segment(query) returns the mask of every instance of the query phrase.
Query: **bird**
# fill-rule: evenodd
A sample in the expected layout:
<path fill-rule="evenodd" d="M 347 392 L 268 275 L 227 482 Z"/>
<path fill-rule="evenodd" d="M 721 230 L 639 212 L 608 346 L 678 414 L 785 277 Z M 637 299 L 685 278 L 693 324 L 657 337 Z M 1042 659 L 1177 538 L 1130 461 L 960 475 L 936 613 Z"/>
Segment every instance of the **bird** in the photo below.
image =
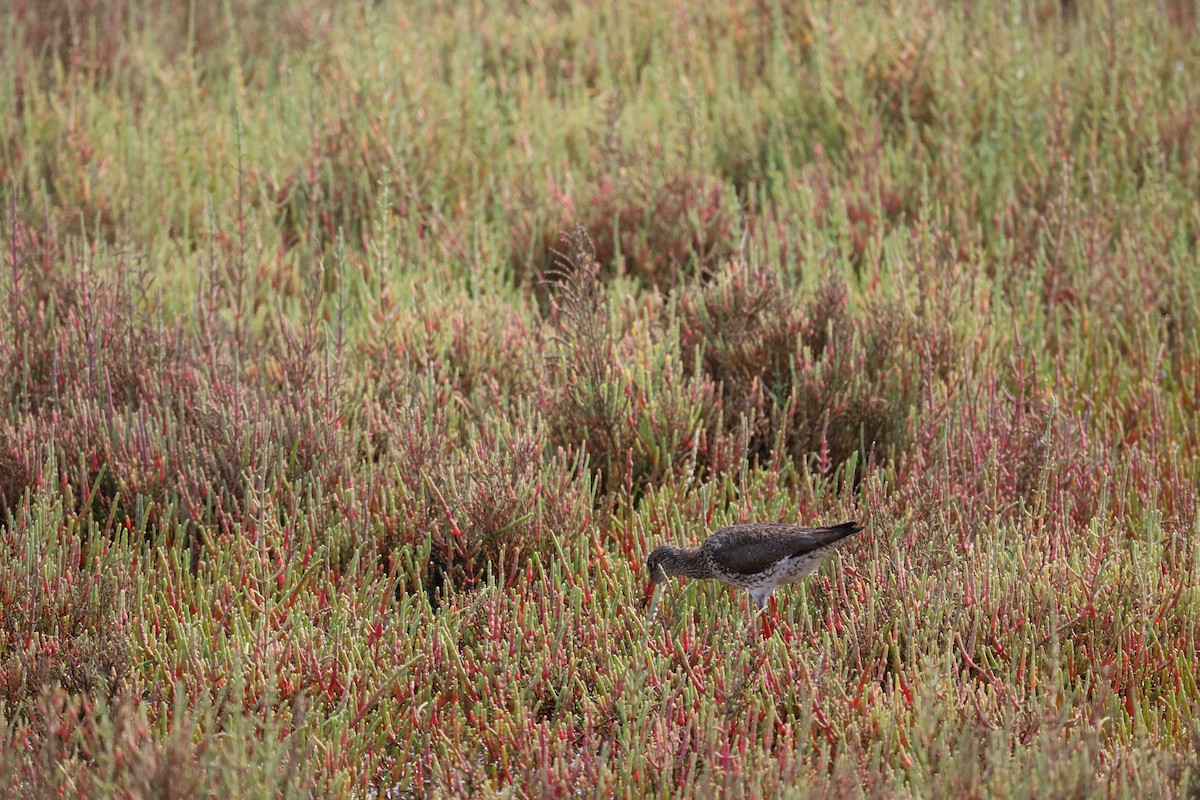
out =
<path fill-rule="evenodd" d="M 729 526 L 715 531 L 697 548 L 685 548 L 664 544 L 654 549 L 646 559 L 651 579 L 646 588 L 644 606 L 649 605 L 659 584 L 673 575 L 699 579 L 715 578 L 726 584 L 747 590 L 759 610 L 764 610 L 777 587 L 811 575 L 842 540 L 864 529 L 856 520 L 827 527 L 803 527 L 780 523 L 752 523 Z"/>

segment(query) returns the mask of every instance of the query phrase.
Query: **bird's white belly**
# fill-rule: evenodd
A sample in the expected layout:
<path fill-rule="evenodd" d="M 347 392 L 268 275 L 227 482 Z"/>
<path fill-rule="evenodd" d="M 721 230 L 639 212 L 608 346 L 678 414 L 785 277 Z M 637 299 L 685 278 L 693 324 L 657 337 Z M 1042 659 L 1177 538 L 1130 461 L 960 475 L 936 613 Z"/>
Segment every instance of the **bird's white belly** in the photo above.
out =
<path fill-rule="evenodd" d="M 768 583 L 773 587 L 796 581 L 809 576 L 816 572 L 824 558 L 824 555 L 807 554 L 803 556 L 795 556 L 786 558 L 779 561 L 771 568 L 763 573 L 764 583 Z"/>
<path fill-rule="evenodd" d="M 761 572 L 748 575 L 731 575 L 720 577 L 726 582 L 742 588 L 770 592 L 779 586 L 799 580 L 815 573 L 827 554 L 827 550 L 824 549 L 800 556 L 790 556 L 780 560 Z"/>

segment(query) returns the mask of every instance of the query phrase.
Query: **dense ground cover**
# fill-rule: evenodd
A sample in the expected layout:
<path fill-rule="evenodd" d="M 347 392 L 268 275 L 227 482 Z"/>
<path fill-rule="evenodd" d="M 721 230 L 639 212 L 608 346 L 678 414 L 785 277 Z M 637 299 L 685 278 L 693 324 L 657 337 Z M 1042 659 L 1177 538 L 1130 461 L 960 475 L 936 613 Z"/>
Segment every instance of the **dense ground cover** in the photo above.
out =
<path fill-rule="evenodd" d="M 625 0 L 585 3 L 228 0 L 181 11 L 160 0 L 4 1 L 0 72 L 0 785 L 20 796 L 618 796 L 1043 797 L 1200 795 L 1200 542 L 1196 502 L 1200 439 L 1200 158 L 1200 40 L 1190 2 L 804 3 Z M 752 519 L 821 523 L 853 518 L 868 528 L 808 583 L 780 594 L 781 631 L 766 641 L 751 634 L 744 597 L 712 583 L 676 585 L 651 621 L 635 608 L 644 557 L 658 541 L 696 542 L 710 526 Z"/>

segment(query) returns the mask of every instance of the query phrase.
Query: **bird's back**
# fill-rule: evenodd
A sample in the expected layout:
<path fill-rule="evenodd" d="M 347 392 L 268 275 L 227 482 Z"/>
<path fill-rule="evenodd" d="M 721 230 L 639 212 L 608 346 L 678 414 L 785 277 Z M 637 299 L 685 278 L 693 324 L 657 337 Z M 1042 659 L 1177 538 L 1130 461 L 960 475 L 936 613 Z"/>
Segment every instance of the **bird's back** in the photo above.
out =
<path fill-rule="evenodd" d="M 711 561 L 715 573 L 731 576 L 746 576 L 766 572 L 785 559 L 791 560 L 803 556 L 811 556 L 822 559 L 836 543 L 862 530 L 858 522 L 853 521 L 834 526 L 813 528 L 795 526 L 782 523 L 754 523 L 731 526 L 715 531 L 700 547 L 706 559 Z"/>

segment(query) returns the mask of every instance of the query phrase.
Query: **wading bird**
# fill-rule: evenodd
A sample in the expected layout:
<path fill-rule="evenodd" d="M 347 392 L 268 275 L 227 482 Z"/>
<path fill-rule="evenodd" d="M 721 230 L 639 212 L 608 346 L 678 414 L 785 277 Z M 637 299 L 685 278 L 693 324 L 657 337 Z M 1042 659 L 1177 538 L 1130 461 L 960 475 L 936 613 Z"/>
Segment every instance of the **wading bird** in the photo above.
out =
<path fill-rule="evenodd" d="M 747 590 L 759 610 L 763 610 L 777 587 L 812 575 L 840 541 L 864 529 L 855 520 L 834 526 L 810 528 L 778 523 L 754 523 L 730 526 L 712 533 L 698 548 L 683 548 L 665 544 L 653 550 L 646 561 L 651 575 L 642 605 L 649 605 L 656 594 L 657 586 L 668 577 L 715 578 L 727 584 Z M 764 634 L 769 634 L 769 628 L 764 624 Z"/>

